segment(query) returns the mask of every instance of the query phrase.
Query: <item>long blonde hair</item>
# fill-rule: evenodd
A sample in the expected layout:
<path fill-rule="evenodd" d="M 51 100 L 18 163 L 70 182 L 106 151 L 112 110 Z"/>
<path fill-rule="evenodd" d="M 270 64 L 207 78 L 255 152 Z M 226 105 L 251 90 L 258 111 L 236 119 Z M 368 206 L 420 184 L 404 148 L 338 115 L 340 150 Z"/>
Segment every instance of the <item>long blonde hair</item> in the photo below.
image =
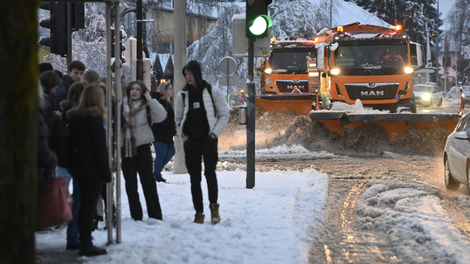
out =
<path fill-rule="evenodd" d="M 168 87 L 172 84 L 168 82 L 164 82 L 162 83 L 158 86 L 157 91 L 161 93 L 163 96 L 163 97 L 166 101 L 170 101 L 170 99 L 172 98 L 168 97 L 167 92 Z"/>
<path fill-rule="evenodd" d="M 85 88 L 82 93 L 80 97 L 80 100 L 78 105 L 77 108 L 87 108 L 95 106 L 99 107 L 101 111 L 101 116 L 103 120 L 106 113 L 106 109 L 104 103 L 104 92 L 102 87 L 98 85 L 94 84 L 96 85 L 90 85 L 86 87 Z"/>

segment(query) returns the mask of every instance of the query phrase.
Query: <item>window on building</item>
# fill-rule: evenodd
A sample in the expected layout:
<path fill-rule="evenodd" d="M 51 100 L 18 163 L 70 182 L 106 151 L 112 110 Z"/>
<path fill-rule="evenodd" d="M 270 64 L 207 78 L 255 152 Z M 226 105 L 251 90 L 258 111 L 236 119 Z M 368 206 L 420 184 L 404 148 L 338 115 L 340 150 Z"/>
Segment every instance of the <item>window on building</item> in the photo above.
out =
<path fill-rule="evenodd" d="M 162 4 L 162 7 L 167 8 L 168 8 L 172 9 L 173 7 L 173 0 L 161 0 Z"/>
<path fill-rule="evenodd" d="M 449 56 L 445 56 L 441 59 L 443 59 L 443 63 L 444 67 L 451 67 L 451 57 Z"/>

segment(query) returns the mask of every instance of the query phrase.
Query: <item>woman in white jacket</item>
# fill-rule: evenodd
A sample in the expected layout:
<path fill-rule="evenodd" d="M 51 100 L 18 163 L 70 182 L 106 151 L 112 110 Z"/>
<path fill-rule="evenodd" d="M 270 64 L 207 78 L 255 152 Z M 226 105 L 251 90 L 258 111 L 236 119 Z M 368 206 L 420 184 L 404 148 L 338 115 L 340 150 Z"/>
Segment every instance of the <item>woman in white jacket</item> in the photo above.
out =
<path fill-rule="evenodd" d="M 128 197 L 131 216 L 134 220 L 142 220 L 143 214 L 138 192 L 137 177 L 137 171 L 139 174 L 140 180 L 146 201 L 148 216 L 162 221 L 162 214 L 152 168 L 153 163 L 150 149 L 150 145 L 154 140 L 153 134 L 149 123 L 159 123 L 166 119 L 167 113 L 164 107 L 157 100 L 152 99 L 146 86 L 142 81 L 132 81 L 126 89 L 126 96 L 123 101 L 122 106 L 122 162 L 122 169 L 126 184 L 126 192 Z"/>

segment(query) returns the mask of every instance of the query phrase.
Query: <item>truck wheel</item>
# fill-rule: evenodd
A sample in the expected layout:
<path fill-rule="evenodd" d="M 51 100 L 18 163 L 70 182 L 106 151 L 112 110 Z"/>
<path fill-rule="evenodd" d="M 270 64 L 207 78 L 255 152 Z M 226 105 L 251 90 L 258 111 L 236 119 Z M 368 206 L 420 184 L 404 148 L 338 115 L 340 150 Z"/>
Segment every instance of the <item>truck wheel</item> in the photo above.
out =
<path fill-rule="evenodd" d="M 392 113 L 394 113 L 398 111 L 398 108 L 402 108 L 404 109 L 400 109 L 400 113 L 403 112 L 407 112 L 416 113 L 417 111 L 414 94 L 413 97 L 410 99 L 405 99 L 396 104 L 391 106 L 390 111 Z"/>

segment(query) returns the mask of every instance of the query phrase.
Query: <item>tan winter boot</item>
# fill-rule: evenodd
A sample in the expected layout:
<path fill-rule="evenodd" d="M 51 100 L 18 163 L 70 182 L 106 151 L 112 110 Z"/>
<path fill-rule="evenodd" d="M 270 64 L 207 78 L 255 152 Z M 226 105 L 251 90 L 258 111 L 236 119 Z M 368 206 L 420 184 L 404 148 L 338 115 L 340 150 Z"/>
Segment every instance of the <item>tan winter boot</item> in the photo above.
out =
<path fill-rule="evenodd" d="M 203 213 L 199 212 L 198 211 L 195 215 L 195 217 L 194 222 L 199 224 L 203 224 L 204 223 L 205 215 Z"/>
<path fill-rule="evenodd" d="M 210 205 L 211 215 L 211 222 L 214 224 L 220 223 L 221 219 L 219 213 L 219 204 L 215 204 L 215 203 Z"/>

